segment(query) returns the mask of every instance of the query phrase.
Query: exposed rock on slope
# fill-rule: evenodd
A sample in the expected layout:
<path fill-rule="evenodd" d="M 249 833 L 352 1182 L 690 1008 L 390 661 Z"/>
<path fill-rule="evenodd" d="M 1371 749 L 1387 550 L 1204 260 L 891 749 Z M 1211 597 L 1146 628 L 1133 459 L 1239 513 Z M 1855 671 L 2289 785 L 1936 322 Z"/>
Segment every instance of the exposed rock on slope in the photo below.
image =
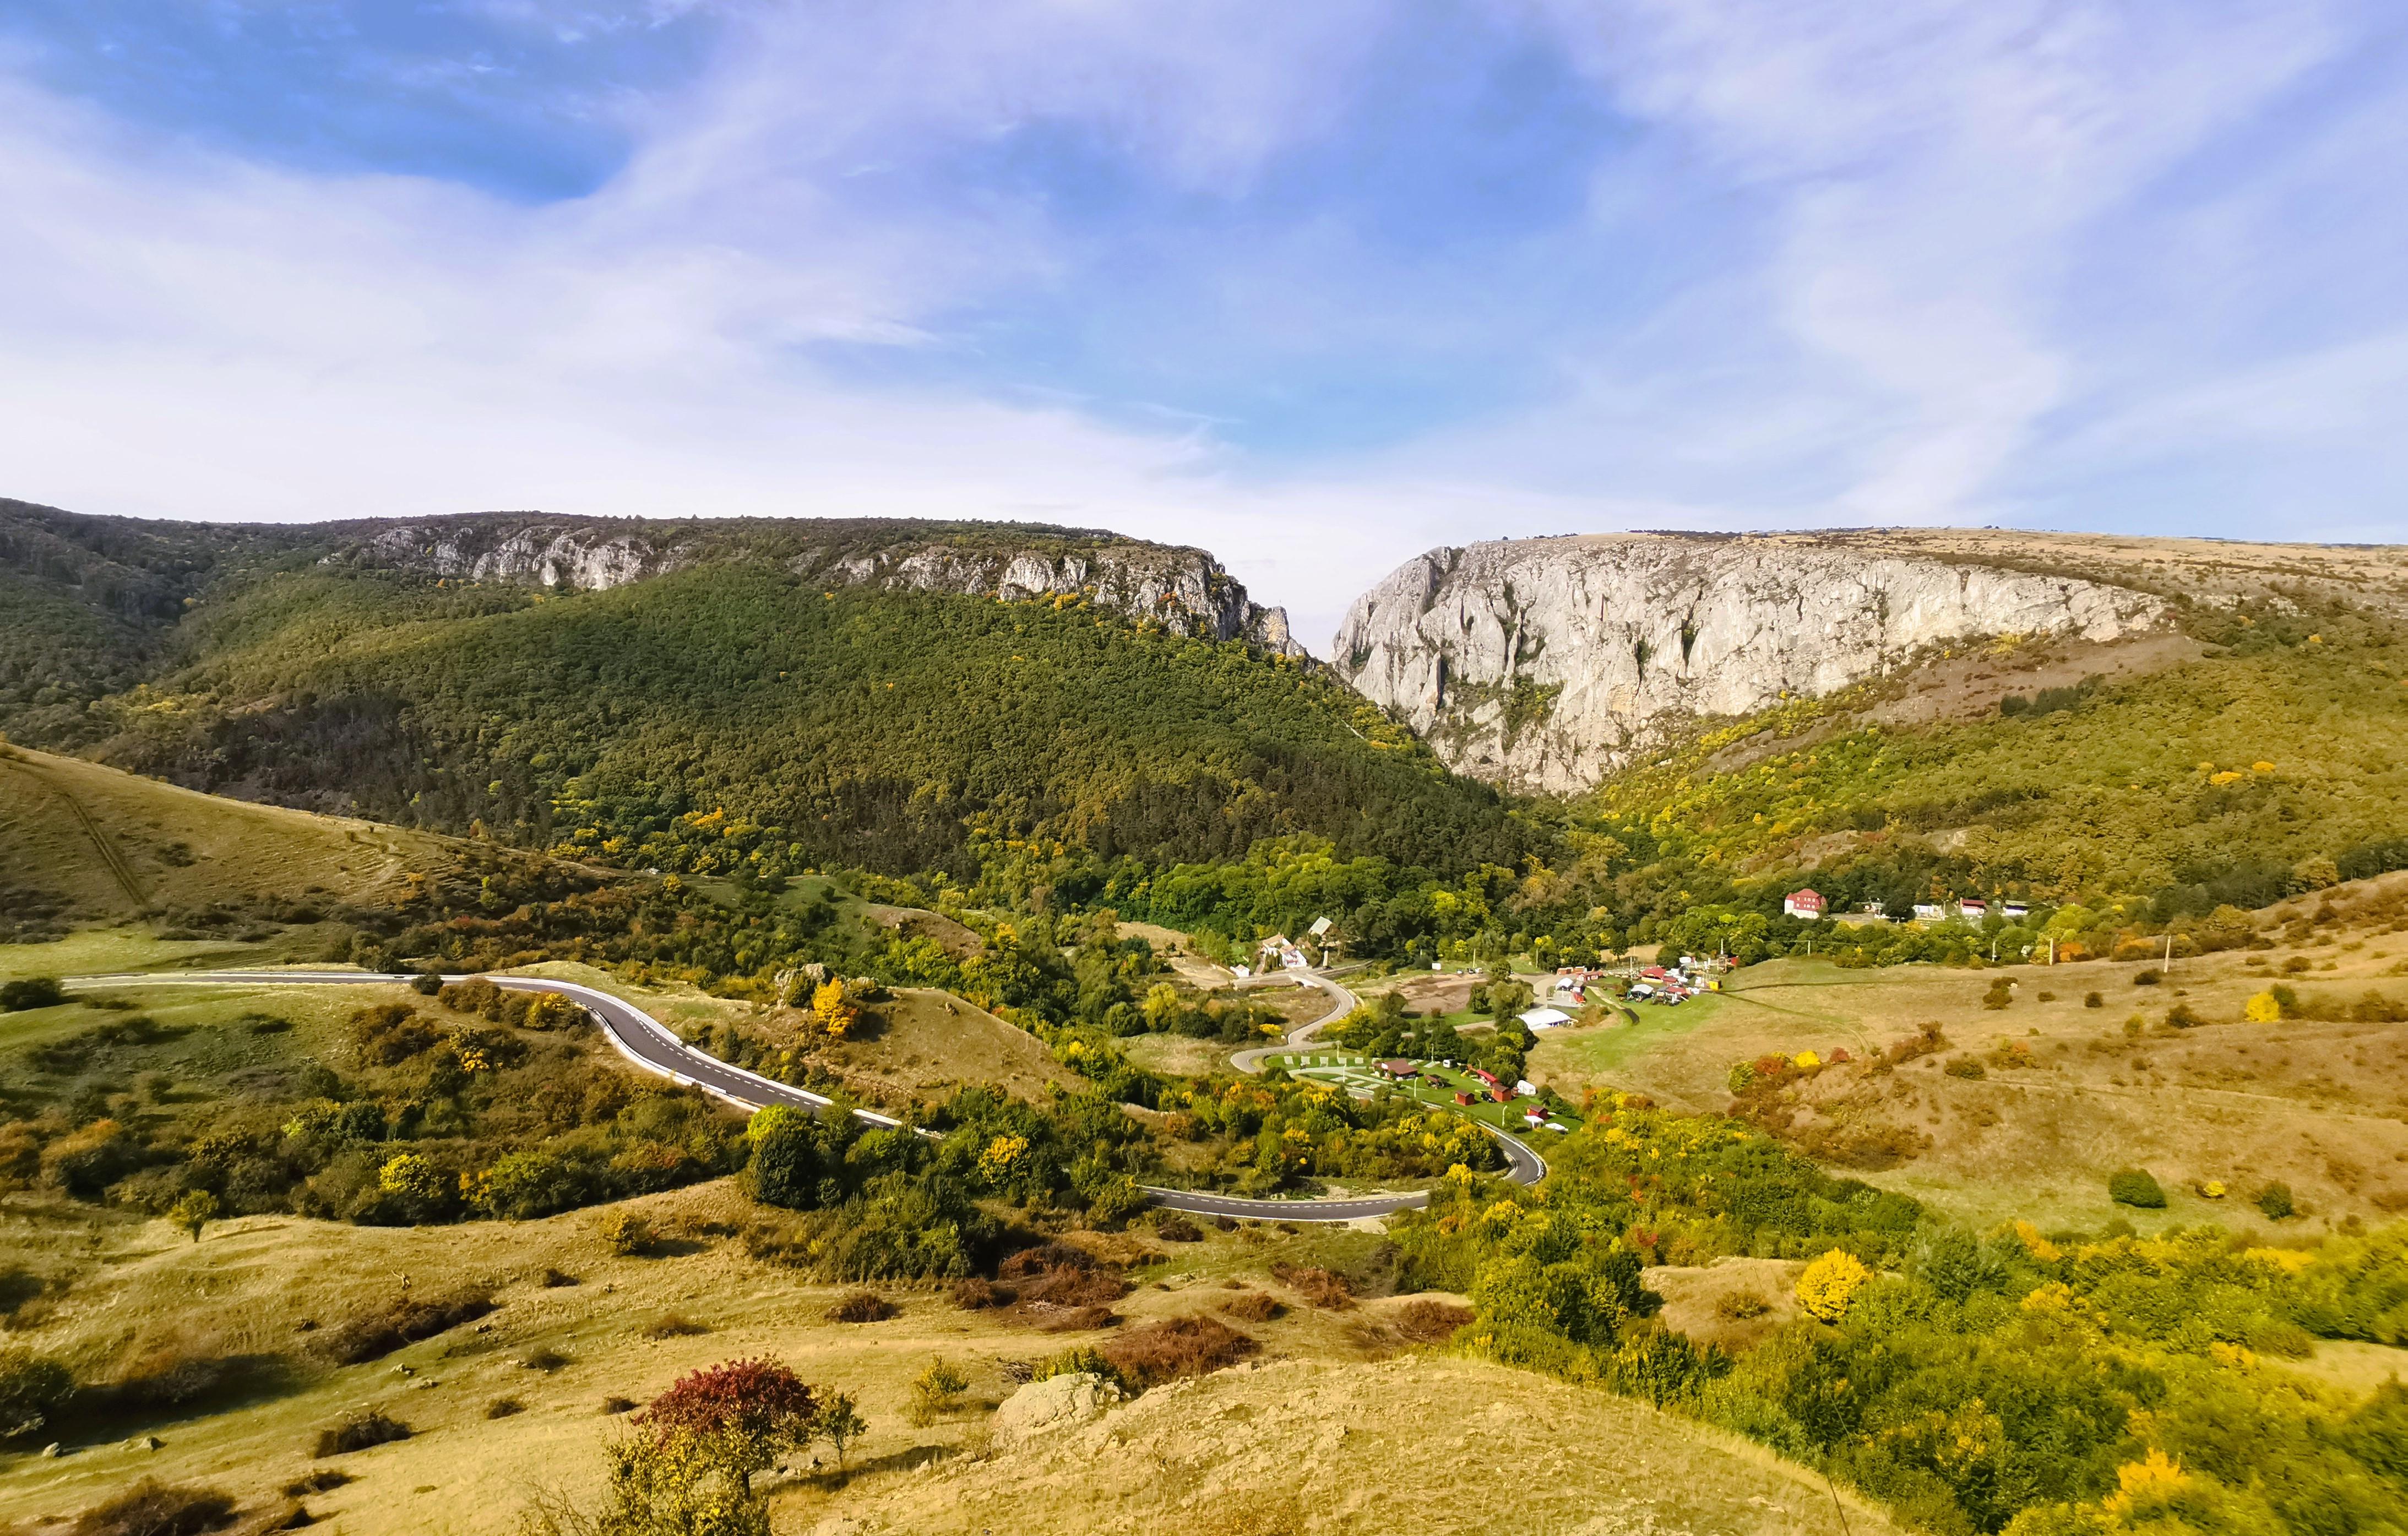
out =
<path fill-rule="evenodd" d="M 1356 688 L 1420 730 L 1453 768 L 1528 789 L 1578 790 L 1694 718 L 1749 714 L 1793 695 L 1818 696 L 1903 666 L 1927 647 L 1978 635 L 2038 633 L 2103 642 L 2168 623 L 2169 604 L 2142 590 L 2052 572 L 2036 574 L 1841 536 L 1701 536 L 1631 533 L 1527 540 L 1434 550 L 1401 566 L 1356 602 L 1335 640 L 1335 666 Z"/>
<path fill-rule="evenodd" d="M 440 576 L 586 590 L 614 587 L 712 559 L 748 556 L 776 560 L 808 580 L 1019 599 L 1057 595 L 1086 596 L 1100 607 L 1134 619 L 1152 619 L 1176 633 L 1221 640 L 1240 639 L 1281 654 L 1304 655 L 1291 634 L 1283 609 L 1259 607 L 1211 555 L 1199 549 L 1150 544 L 1098 532 L 1003 525 L 921 524 L 892 520 L 760 519 L 658 522 L 508 514 L 369 525 L 324 557 L 323 563 L 411 570 Z"/>

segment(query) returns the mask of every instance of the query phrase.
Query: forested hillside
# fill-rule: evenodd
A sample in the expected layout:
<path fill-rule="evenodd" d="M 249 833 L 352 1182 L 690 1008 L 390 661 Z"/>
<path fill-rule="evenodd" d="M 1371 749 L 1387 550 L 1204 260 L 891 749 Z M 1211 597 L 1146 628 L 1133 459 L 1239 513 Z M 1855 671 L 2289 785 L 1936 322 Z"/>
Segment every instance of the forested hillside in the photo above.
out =
<path fill-rule="evenodd" d="M 757 561 L 692 567 L 606 591 L 557 596 L 500 584 L 457 587 L 400 573 L 306 569 L 267 572 L 194 607 L 171 638 L 181 663 L 78 713 L 70 730 L 24 713 L 33 742 L 88 734 L 103 760 L 205 789 L 579 851 L 638 865 L 777 875 L 832 863 L 890 871 L 976 868 L 980 846 L 1065 845 L 1153 860 L 1235 858 L 1260 838 L 1309 832 L 1349 852 L 1451 865 L 1518 859 L 1526 840 L 1494 792 L 1446 775 L 1425 751 L 1340 687 L 1244 646 L 1174 636 L 1066 599 L 1009 604 L 953 594 L 823 588 Z"/>

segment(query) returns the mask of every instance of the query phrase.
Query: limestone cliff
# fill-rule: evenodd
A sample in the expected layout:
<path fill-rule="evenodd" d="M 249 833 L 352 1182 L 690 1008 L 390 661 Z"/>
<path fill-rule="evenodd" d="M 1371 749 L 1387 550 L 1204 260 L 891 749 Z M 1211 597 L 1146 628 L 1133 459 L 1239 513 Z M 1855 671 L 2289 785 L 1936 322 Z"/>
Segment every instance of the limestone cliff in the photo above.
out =
<path fill-rule="evenodd" d="M 2043 633 L 2103 642 L 2168 623 L 2165 600 L 2122 585 L 1933 555 L 1857 536 L 1622 534 L 1537 539 L 1436 549 L 1406 563 L 1356 601 L 1334 642 L 1336 669 L 1354 687 L 1416 728 L 1455 769 L 1530 790 L 1576 791 L 1697 718 L 1746 715 L 1790 696 L 1819 696 L 1896 669 L 1949 642 L 1974 636 Z"/>
<path fill-rule="evenodd" d="M 504 513 L 366 525 L 322 559 L 326 564 L 408 570 L 443 577 L 581 590 L 607 589 L 716 559 L 765 559 L 815 582 L 1018 599 L 1055 595 L 1084 596 L 1110 612 L 1154 621 L 1176 633 L 1218 640 L 1241 640 L 1279 654 L 1302 656 L 1282 608 L 1259 606 L 1211 555 L 1199 549 L 1151 544 L 1100 532 L 998 524 L 916 523 L 894 519 L 608 519 Z"/>

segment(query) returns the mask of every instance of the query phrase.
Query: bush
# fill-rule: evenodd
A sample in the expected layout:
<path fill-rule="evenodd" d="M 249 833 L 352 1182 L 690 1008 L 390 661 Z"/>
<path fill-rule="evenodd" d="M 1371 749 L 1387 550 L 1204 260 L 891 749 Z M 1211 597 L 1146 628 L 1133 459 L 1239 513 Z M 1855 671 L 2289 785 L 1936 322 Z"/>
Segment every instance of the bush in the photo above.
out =
<path fill-rule="evenodd" d="M 2297 1213 L 2292 1191 L 2286 1184 L 2280 1182 L 2271 1182 L 2259 1190 L 2253 1202 L 2268 1219 L 2277 1221 L 2287 1219 Z"/>
<path fill-rule="evenodd" d="M 1948 1075 L 1968 1080 L 1978 1080 L 1986 1077 L 1986 1068 L 1978 1059 L 1968 1056 L 1954 1059 L 1946 1063 L 1943 1070 Z"/>
<path fill-rule="evenodd" d="M 2110 1198 L 2115 1203 L 2143 1209 L 2163 1209 L 2167 1202 L 2163 1190 L 2153 1175 L 2143 1170 L 2127 1169 L 2112 1173 L 2107 1183 Z"/>
<path fill-rule="evenodd" d="M 1172 1243 L 1195 1243 L 1203 1241 L 1203 1233 L 1194 1224 L 1180 1216 L 1166 1214 L 1158 1216 L 1154 1224 L 1154 1234 L 1162 1241 Z"/>
<path fill-rule="evenodd" d="M 344 1486 L 353 1481 L 351 1474 L 337 1469 L 320 1469 L 307 1472 L 284 1486 L 281 1490 L 282 1496 L 291 1499 L 297 1499 Z"/>
<path fill-rule="evenodd" d="M 642 1329 L 642 1336 L 654 1340 L 704 1335 L 712 1331 L 708 1326 L 675 1312 L 662 1316 Z"/>
<path fill-rule="evenodd" d="M 1331 1310 L 1345 1310 L 1354 1304 L 1352 1289 L 1344 1280 L 1326 1269 L 1277 1264 L 1272 1267 L 1272 1275 L 1314 1307 Z"/>
<path fill-rule="evenodd" d="M 1249 1292 L 1223 1301 L 1217 1310 L 1230 1316 L 1257 1323 L 1268 1322 L 1283 1315 L 1285 1309 L 1274 1297 L 1263 1292 Z"/>
<path fill-rule="evenodd" d="M 2104 1004 L 2102 993 L 2097 990 L 2087 991 L 2085 997 L 2084 1005 L 2087 1008 L 2103 1008 Z"/>
<path fill-rule="evenodd" d="M 41 1429 L 66 1401 L 74 1389 L 73 1378 L 64 1367 L 19 1344 L 0 1349 L 0 1439 L 30 1434 Z"/>
<path fill-rule="evenodd" d="M 523 1360 L 523 1367 L 549 1374 L 565 1368 L 573 1362 L 572 1358 L 551 1346 L 542 1346 L 529 1353 Z"/>
<path fill-rule="evenodd" d="M 1000 1279 L 1010 1281 L 1021 1303 L 1045 1307 L 1099 1308 L 1125 1296 L 1131 1287 L 1120 1270 L 1102 1263 L 1083 1250 L 1066 1244 L 1053 1243 L 1011 1256 L 997 1270 Z"/>
<path fill-rule="evenodd" d="M 993 1309 L 1011 1305 L 1017 1299 L 1017 1293 L 1009 1287 L 1001 1287 L 982 1278 L 972 1277 L 955 1282 L 951 1290 L 952 1301 L 959 1309 L 974 1311 Z"/>
<path fill-rule="evenodd" d="M 2187 1029 L 2204 1025 L 2208 1021 L 2186 1003 L 2177 1003 L 2168 1013 L 2165 1022 L 2170 1028 Z"/>
<path fill-rule="evenodd" d="M 619 1257 L 638 1257 L 651 1252 L 657 1240 L 649 1223 L 640 1216 L 623 1210 L 614 1210 L 605 1214 L 598 1225 L 598 1234 L 609 1252 Z"/>
<path fill-rule="evenodd" d="M 1449 1338 L 1473 1320 L 1476 1315 L 1473 1310 L 1426 1298 L 1419 1298 L 1406 1303 L 1392 1314 L 1389 1320 L 1400 1335 L 1410 1342 L 1423 1344 L 1438 1343 Z"/>
<path fill-rule="evenodd" d="M 875 1291 L 860 1290 L 850 1293 L 839 1300 L 825 1315 L 828 1320 L 848 1323 L 869 1323 L 888 1319 L 898 1315 L 900 1309 Z"/>
<path fill-rule="evenodd" d="M 2151 967 L 2140 970 L 2132 976 L 2132 985 L 2145 987 L 2160 985 L 2162 974 L 2157 969 Z"/>
<path fill-rule="evenodd" d="M 1759 1293 L 1742 1290 L 1726 1293 L 1716 1301 L 1715 1314 L 1723 1319 L 1735 1321 L 1750 1319 L 1764 1316 L 1771 1310 L 1771 1302 Z"/>
<path fill-rule="evenodd" d="M 558 1288 L 577 1286 L 580 1283 L 579 1278 L 554 1267 L 547 1267 L 538 1277 L 538 1284 L 545 1288 Z"/>
<path fill-rule="evenodd" d="M 933 1362 L 911 1383 L 911 1405 L 907 1413 L 912 1424 L 924 1427 L 941 1416 L 958 1409 L 969 1384 L 962 1370 L 940 1358 Z"/>
<path fill-rule="evenodd" d="M 232 1522 L 236 1500 L 220 1490 L 175 1486 L 149 1477 L 135 1487 L 86 1511 L 72 1527 L 73 1536 L 192 1536 L 223 1528 Z"/>
<path fill-rule="evenodd" d="M 638 1405 L 633 1400 L 621 1396 L 607 1396 L 600 1404 L 600 1413 L 606 1416 L 615 1415 L 634 1411 Z"/>
<path fill-rule="evenodd" d="M 1828 1324 L 1835 1324 L 1844 1316 L 1855 1295 L 1871 1277 L 1870 1271 L 1851 1253 L 1833 1248 L 1807 1263 L 1795 1285 L 1795 1294 L 1802 1309 L 1812 1317 Z"/>
<path fill-rule="evenodd" d="M 369 1411 L 350 1417 L 319 1432 L 313 1454 L 320 1458 L 350 1453 L 409 1438 L 412 1432 L 409 1427 L 379 1412 Z"/>
<path fill-rule="evenodd" d="M 1259 1343 L 1210 1316 L 1196 1315 L 1153 1323 L 1118 1336 L 1099 1351 L 1120 1378 L 1148 1387 L 1182 1377 L 1204 1375 L 1225 1368 L 1258 1351 Z"/>
<path fill-rule="evenodd" d="M 490 1421 L 515 1415 L 524 1411 L 523 1404 L 517 1399 L 505 1397 L 492 1401 L 486 1406 L 483 1416 Z"/>
<path fill-rule="evenodd" d="M 495 1309 L 491 1295 L 480 1292 L 466 1292 L 428 1302 L 401 1298 L 381 1310 L 354 1316 L 319 1336 L 313 1350 L 337 1364 L 356 1364 L 373 1360 L 411 1343 L 429 1338 L 485 1316 Z"/>
<path fill-rule="evenodd" d="M 61 984 L 53 977 L 28 977 L 0 985 L 0 1012 L 24 1011 L 59 1005 L 67 1001 Z"/>

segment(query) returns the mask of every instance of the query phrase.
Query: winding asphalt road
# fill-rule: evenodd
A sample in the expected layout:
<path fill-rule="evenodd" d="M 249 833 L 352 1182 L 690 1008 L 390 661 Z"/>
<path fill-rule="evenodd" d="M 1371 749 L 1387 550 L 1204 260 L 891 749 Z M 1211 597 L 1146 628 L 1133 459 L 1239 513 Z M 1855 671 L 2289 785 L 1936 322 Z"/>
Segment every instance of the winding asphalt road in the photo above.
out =
<path fill-rule="evenodd" d="M 816 1114 L 834 1106 L 831 1099 L 736 1067 L 682 1042 L 674 1032 L 629 1002 L 596 988 L 548 978 L 489 974 L 483 978 L 507 990 L 560 992 L 588 1009 L 615 1048 L 637 1066 L 749 1111 L 780 1102 Z M 1427 1204 L 1428 1191 L 1368 1197 L 1301 1200 L 1253 1200 L 1145 1186 L 1152 1203 L 1165 1208 L 1204 1216 L 1312 1222 L 1340 1222 L 1379 1216 Z M 67 978 L 63 985 L 71 989 L 166 985 L 218 986 L 349 985 L 409 982 L 412 975 L 353 971 L 258 970 L 183 973 L 136 973 Z M 1544 1176 L 1546 1165 L 1534 1151 L 1511 1136 L 1483 1126 L 1498 1138 L 1511 1162 L 1512 1181 L 1528 1185 Z M 1324 977 L 1311 977 L 1308 981 L 1343 1000 L 1332 1012 L 1290 1034 L 1288 1044 L 1298 1044 L 1354 1007 L 1353 994 Z M 855 1117 L 881 1127 L 898 1128 L 902 1121 L 868 1110 L 854 1109 Z M 446 982 L 469 978 L 452 974 Z"/>

